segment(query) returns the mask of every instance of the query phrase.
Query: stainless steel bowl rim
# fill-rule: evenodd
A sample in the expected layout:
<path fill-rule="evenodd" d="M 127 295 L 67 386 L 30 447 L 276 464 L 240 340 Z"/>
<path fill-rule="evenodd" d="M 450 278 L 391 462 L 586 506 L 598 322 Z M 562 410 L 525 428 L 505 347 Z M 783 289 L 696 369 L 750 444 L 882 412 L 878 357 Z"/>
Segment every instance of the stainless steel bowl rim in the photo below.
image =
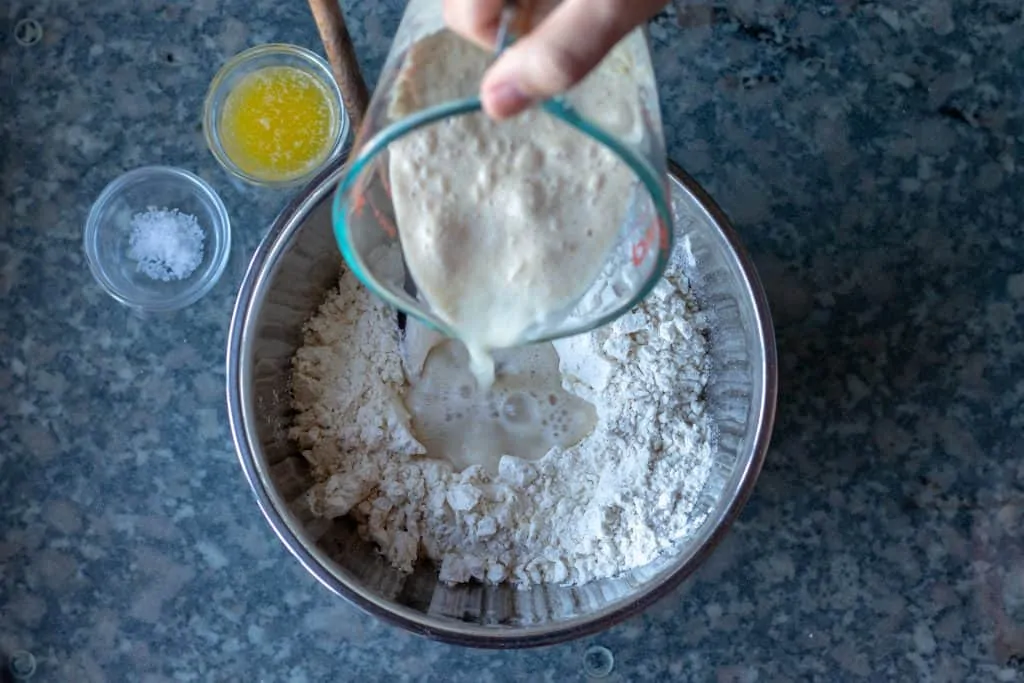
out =
<path fill-rule="evenodd" d="M 254 426 L 248 423 L 244 406 L 251 393 L 243 383 L 242 361 L 247 358 L 246 324 L 257 314 L 255 296 L 264 281 L 272 275 L 276 256 L 285 250 L 307 216 L 338 184 L 345 160 L 339 157 L 322 170 L 281 212 L 254 253 L 238 293 L 229 329 L 226 359 L 227 406 L 233 441 L 245 476 L 269 525 L 293 556 L 326 588 L 384 621 L 422 635 L 458 645 L 503 649 L 551 645 L 598 632 L 637 614 L 672 591 L 704 561 L 723 538 L 751 494 L 768 450 L 777 402 L 777 365 L 775 339 L 766 296 L 753 263 L 724 213 L 703 189 L 675 163 L 669 162 L 670 173 L 706 209 L 736 255 L 763 339 L 762 360 L 766 375 L 752 457 L 744 469 L 739 489 L 718 525 L 684 565 L 659 584 L 653 585 L 637 596 L 614 602 L 602 610 L 552 625 L 517 627 L 514 633 L 500 627 L 488 627 L 446 618 L 434 618 L 369 594 L 347 584 L 325 566 L 330 561 L 322 551 L 306 542 L 281 510 L 284 504 L 269 486 L 269 475 L 258 459 Z"/>

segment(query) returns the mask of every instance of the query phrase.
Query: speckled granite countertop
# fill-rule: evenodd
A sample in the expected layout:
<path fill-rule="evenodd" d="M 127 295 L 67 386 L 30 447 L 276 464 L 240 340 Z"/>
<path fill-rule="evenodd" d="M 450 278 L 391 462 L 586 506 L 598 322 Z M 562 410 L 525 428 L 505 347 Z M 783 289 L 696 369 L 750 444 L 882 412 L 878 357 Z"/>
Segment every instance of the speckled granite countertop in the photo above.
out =
<path fill-rule="evenodd" d="M 776 438 L 757 490 L 735 529 L 693 581 L 641 617 L 582 642 L 527 652 L 477 652 L 434 643 L 383 626 L 327 593 L 287 554 L 260 516 L 233 455 L 225 415 L 223 353 L 230 306 L 249 255 L 287 195 L 234 186 L 205 150 L 198 121 L 205 88 L 220 62 L 246 46 L 273 40 L 318 45 L 304 1 L 11 1 L 0 11 L 0 656 L 28 650 L 36 660 L 35 681 L 394 681 L 583 680 L 582 652 L 597 643 L 615 653 L 614 681 L 1023 680 L 1024 668 L 1024 205 L 1021 152 L 1024 148 L 1024 24 L 1020 0 L 731 0 L 688 3 L 659 17 L 651 26 L 671 155 L 700 180 L 732 216 L 760 267 L 772 301 L 778 329 L 782 393 Z M 208 297 L 178 315 L 141 317 L 114 303 L 91 280 L 80 245 L 84 218 L 97 192 L 122 171 L 152 162 L 181 165 L 211 180 L 229 205 L 236 240 L 227 273 Z M 372 82 L 400 13 L 400 2 L 355 0 L 346 5 L 357 47 Z M 28 16 L 43 24 L 42 41 L 23 48 L 12 39 L 16 21 Z"/>

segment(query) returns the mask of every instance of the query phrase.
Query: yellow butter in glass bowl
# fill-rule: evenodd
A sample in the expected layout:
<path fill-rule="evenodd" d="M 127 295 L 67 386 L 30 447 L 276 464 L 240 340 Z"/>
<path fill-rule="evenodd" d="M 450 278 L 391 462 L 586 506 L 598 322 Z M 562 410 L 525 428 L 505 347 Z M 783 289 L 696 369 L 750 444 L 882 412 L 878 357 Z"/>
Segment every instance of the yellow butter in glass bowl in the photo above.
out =
<path fill-rule="evenodd" d="M 226 169 L 242 179 L 260 185 L 292 185 L 310 177 L 341 149 L 348 127 L 339 92 L 324 61 L 313 53 L 298 47 L 286 45 L 264 45 L 241 53 L 226 64 L 211 84 L 204 115 L 204 129 L 212 152 Z"/>
<path fill-rule="evenodd" d="M 283 179 L 306 173 L 311 166 L 319 165 L 331 149 L 335 114 L 326 88 L 313 76 L 299 69 L 286 66 L 270 66 L 249 74 L 228 94 L 221 117 L 220 127 L 225 151 L 240 168 L 254 176 Z"/>

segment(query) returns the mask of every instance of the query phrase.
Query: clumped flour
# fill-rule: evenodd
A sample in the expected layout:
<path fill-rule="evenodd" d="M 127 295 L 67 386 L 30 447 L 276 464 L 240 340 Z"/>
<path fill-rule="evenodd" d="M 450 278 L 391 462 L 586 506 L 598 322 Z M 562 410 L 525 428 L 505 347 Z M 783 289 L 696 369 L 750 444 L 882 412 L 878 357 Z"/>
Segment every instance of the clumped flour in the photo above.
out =
<path fill-rule="evenodd" d="M 448 461 L 428 455 L 411 430 L 407 375 L 394 311 L 373 296 L 348 272 L 306 327 L 304 344 L 293 359 L 294 406 L 298 414 L 290 432 L 311 464 L 318 483 L 305 494 L 304 502 L 315 514 L 329 519 L 349 514 L 395 567 L 408 572 L 423 557 L 436 561 L 442 581 L 580 584 L 644 565 L 704 520 L 695 507 L 712 463 L 712 426 L 705 412 L 703 392 L 708 379 L 707 322 L 694 300 L 676 257 L 665 278 L 638 308 L 610 325 L 581 336 L 555 342 L 563 389 L 595 406 L 596 424 L 588 435 L 571 447 L 552 446 L 538 461 L 504 455 L 493 468 L 475 464 L 458 472 Z"/>
<path fill-rule="evenodd" d="M 695 506 L 711 467 L 711 432 L 702 397 L 707 380 L 706 325 L 677 267 L 637 309 L 607 327 L 574 338 L 527 347 L 519 346 L 527 330 L 564 316 L 599 274 L 625 217 L 634 176 L 609 150 L 542 112 L 532 111 L 499 125 L 480 115 L 456 117 L 404 137 L 390 146 L 389 171 L 404 261 L 421 294 L 465 343 L 441 339 L 414 325 L 401 338 L 393 311 L 347 274 L 306 328 L 305 344 L 294 357 L 294 439 L 301 445 L 318 482 L 306 495 L 302 505 L 323 518 L 351 515 L 396 568 L 409 572 L 422 557 L 436 561 L 443 582 L 584 583 L 648 563 L 702 520 Z M 492 56 L 443 31 L 418 42 L 410 51 L 391 108 L 397 118 L 418 110 L 428 96 L 450 100 L 485 71 Z M 575 91 L 585 110 L 599 113 L 602 125 L 628 135 L 641 121 L 631 94 L 634 64 L 618 49 Z"/>

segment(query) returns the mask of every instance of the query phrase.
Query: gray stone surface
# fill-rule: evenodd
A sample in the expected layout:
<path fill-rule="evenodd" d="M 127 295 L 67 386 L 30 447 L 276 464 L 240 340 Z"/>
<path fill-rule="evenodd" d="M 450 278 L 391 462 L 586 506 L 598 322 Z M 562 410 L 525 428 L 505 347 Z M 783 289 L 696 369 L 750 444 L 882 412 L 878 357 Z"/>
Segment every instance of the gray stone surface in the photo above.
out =
<path fill-rule="evenodd" d="M 7 1 L 0 13 L 0 656 L 27 650 L 36 658 L 34 681 L 583 681 L 583 653 L 590 645 L 605 645 L 616 657 L 609 681 L 1022 680 L 1024 672 L 1024 245 L 1021 152 L 1024 147 L 1024 26 L 1020 0 L 731 0 L 682 3 L 654 20 L 652 33 L 671 155 L 699 179 L 731 215 L 760 267 L 773 303 L 780 348 L 781 405 L 772 451 L 754 496 L 728 539 L 687 586 L 643 615 L 595 638 L 531 652 L 477 652 L 426 641 L 383 626 L 325 592 L 287 554 L 260 517 L 233 456 L 223 400 L 223 350 L 230 306 L 249 255 L 287 195 L 236 186 L 205 150 L 199 126 L 203 91 L 221 62 L 246 46 L 271 41 L 318 45 L 304 1 Z M 154 163 L 184 166 L 212 181 L 230 208 L 235 241 L 227 273 L 208 297 L 178 314 L 142 317 L 118 305 L 92 282 L 80 244 L 89 205 L 106 183 L 129 168 Z M 353 0 L 346 7 L 370 81 L 376 76 L 402 4 Z M 27 16 L 42 22 L 43 40 L 29 48 L 13 42 L 15 22 Z"/>

